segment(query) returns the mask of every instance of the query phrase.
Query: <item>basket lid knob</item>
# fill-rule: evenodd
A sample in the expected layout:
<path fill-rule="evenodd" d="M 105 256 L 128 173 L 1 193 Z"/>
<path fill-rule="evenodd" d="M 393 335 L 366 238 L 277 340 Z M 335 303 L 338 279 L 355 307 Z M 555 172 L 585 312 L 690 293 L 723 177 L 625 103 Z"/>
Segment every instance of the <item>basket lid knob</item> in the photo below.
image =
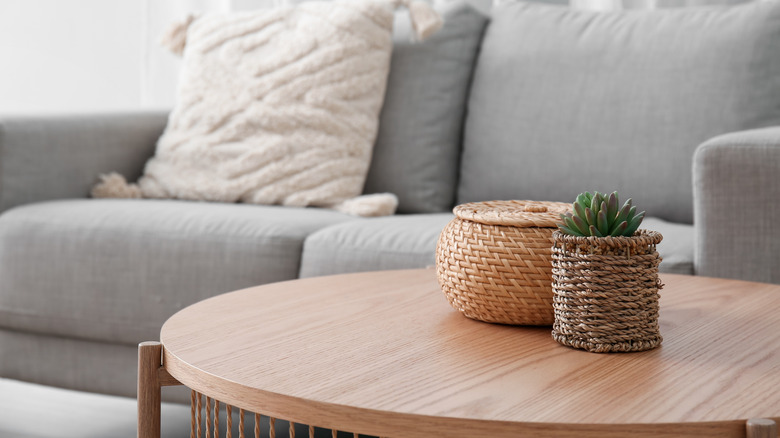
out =
<path fill-rule="evenodd" d="M 547 206 L 541 204 L 533 203 L 529 203 L 524 206 L 523 210 L 526 212 L 530 212 L 541 213 L 547 212 L 548 210 Z"/>

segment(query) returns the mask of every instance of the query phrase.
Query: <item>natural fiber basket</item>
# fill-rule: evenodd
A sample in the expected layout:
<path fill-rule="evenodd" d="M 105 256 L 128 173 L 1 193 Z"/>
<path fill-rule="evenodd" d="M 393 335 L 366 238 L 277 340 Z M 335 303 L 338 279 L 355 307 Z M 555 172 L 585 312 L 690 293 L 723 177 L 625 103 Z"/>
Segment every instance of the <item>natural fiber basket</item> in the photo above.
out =
<path fill-rule="evenodd" d="M 443 229 L 437 246 L 436 257 L 437 273 L 440 286 L 451 305 L 469 318 L 487 322 L 523 325 L 551 325 L 553 321 L 551 278 L 551 257 L 552 233 L 560 220 L 560 213 L 570 210 L 572 204 L 552 202 L 520 201 L 491 201 L 459 205 L 454 210 L 456 217 Z"/>
<path fill-rule="evenodd" d="M 561 344 L 597 353 L 642 351 L 657 347 L 662 341 L 658 326 L 659 296 L 658 292 L 662 285 L 658 277 L 658 267 L 661 260 L 655 247 L 663 238 L 660 233 L 640 230 L 631 237 L 584 237 L 567 235 L 559 231 L 553 232 L 554 246 L 552 250 L 553 268 L 553 303 L 555 318 L 552 337 Z"/>

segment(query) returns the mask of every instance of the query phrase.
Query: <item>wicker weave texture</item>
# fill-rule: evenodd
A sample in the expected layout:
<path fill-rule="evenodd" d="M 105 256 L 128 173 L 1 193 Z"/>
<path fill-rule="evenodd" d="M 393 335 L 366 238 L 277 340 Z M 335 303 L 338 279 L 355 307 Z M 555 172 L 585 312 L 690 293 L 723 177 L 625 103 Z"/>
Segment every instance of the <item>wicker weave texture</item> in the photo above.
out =
<path fill-rule="evenodd" d="M 662 239 L 660 233 L 641 230 L 632 237 L 609 237 L 603 238 L 567 236 L 557 230 L 553 235 L 555 244 L 552 249 L 553 269 L 552 281 L 554 315 L 553 338 L 561 344 L 597 353 L 642 351 L 657 347 L 662 341 L 658 325 L 659 293 L 662 285 L 658 277 L 658 267 L 661 260 L 655 247 Z"/>
<path fill-rule="evenodd" d="M 560 214 L 571 210 L 573 205 L 566 203 L 543 201 L 517 200 L 497 200 L 462 204 L 455 207 L 453 211 L 458 218 L 490 225 L 502 225 L 522 227 L 532 227 L 557 228 L 557 223 L 561 221 Z"/>
<path fill-rule="evenodd" d="M 467 317 L 485 322 L 524 325 L 551 325 L 553 321 L 551 278 L 551 252 L 553 228 L 540 228 L 491 225 L 456 218 L 443 229 L 437 247 L 437 274 L 439 283 L 450 304 Z"/>

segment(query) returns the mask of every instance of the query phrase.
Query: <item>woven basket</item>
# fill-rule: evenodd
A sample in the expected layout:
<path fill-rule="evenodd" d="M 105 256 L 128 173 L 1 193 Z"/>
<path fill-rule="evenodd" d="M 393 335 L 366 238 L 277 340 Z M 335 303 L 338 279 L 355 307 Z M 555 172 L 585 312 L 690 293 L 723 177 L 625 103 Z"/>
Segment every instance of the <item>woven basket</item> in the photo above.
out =
<path fill-rule="evenodd" d="M 524 325 L 551 325 L 553 321 L 551 278 L 551 257 L 552 233 L 560 220 L 560 213 L 571 210 L 571 204 L 552 202 L 518 201 L 492 201 L 459 205 L 454 210 L 456 217 L 442 231 L 437 245 L 436 258 L 438 281 L 450 304 L 467 317 L 485 322 Z"/>
<path fill-rule="evenodd" d="M 557 230 L 554 234 L 553 261 L 553 281 L 552 285 L 555 319 L 553 326 L 553 338 L 561 344 L 597 353 L 642 351 L 658 347 L 662 341 L 658 326 L 659 298 L 658 292 L 662 285 L 658 277 L 658 267 L 661 260 L 655 247 L 662 239 L 662 234 L 640 229 L 633 237 L 582 237 L 566 235 Z"/>

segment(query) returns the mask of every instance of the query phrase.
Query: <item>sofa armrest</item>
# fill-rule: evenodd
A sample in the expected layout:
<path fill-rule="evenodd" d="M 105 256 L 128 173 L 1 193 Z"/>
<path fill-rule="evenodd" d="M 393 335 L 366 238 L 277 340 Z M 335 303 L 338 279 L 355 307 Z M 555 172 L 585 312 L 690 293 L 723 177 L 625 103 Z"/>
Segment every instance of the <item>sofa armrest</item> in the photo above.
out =
<path fill-rule="evenodd" d="M 694 212 L 696 243 L 694 255 L 694 268 L 697 275 L 733 278 L 772 283 L 780 283 L 780 180 L 780 126 L 733 133 L 714 138 L 699 146 L 695 153 L 693 168 Z"/>
<path fill-rule="evenodd" d="M 91 188 L 97 181 L 98 174 L 116 171 L 133 181 L 141 174 L 145 161 L 153 155 L 157 140 L 163 131 L 167 120 L 167 112 L 144 112 L 142 113 L 60 116 L 8 117 L 0 118 L 0 212 L 21 204 L 54 199 L 87 197 Z"/>

